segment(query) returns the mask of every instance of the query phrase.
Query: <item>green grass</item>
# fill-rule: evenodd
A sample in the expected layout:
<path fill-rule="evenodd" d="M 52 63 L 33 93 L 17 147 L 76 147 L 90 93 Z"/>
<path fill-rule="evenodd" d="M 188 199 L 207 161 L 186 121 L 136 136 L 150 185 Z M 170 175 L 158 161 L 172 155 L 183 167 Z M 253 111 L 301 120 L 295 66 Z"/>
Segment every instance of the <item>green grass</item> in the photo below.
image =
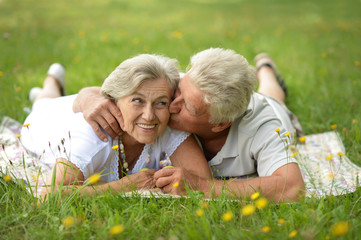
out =
<path fill-rule="evenodd" d="M 361 50 L 360 46 L 361 29 L 360 0 L 338 1 L 293 1 L 279 0 L 275 1 L 197 0 L 168 1 L 164 0 L 127 1 L 93 0 L 57 1 L 1 0 L 0 5 L 0 115 L 9 116 L 21 122 L 26 118 L 23 107 L 31 107 L 26 95 L 31 87 L 40 86 L 51 63 L 61 61 L 67 68 L 67 93 L 73 94 L 83 87 L 91 85 L 100 85 L 105 77 L 123 60 L 143 52 L 163 54 L 178 59 L 183 70 L 187 66 L 190 56 L 199 51 L 211 47 L 232 48 L 251 61 L 257 53 L 265 51 L 273 56 L 289 87 L 288 107 L 299 117 L 306 134 L 329 131 L 331 124 L 337 124 L 349 158 L 361 166 L 360 126 L 361 120 L 360 104 L 361 100 Z M 102 239 L 111 238 L 108 233 L 110 227 L 116 224 L 122 224 L 126 227 L 120 237 L 134 239 L 156 239 L 160 237 L 167 239 L 176 236 L 180 239 L 238 239 L 287 238 L 289 233 L 295 229 L 299 232 L 296 238 L 323 239 L 331 235 L 330 228 L 334 223 L 346 220 L 352 225 L 345 239 L 356 239 L 361 228 L 360 217 L 361 211 L 360 188 L 355 193 L 340 197 L 330 197 L 322 199 L 308 199 L 298 204 L 270 205 L 248 217 L 241 217 L 239 212 L 242 207 L 238 202 L 229 202 L 224 199 L 212 203 L 201 218 L 196 217 L 195 212 L 200 206 L 200 200 L 195 197 L 188 199 L 125 199 L 120 196 L 108 194 L 94 198 L 63 198 L 63 202 L 52 201 L 36 208 L 36 201 L 19 189 L 5 182 L 0 178 L 0 239 Z M 82 216 L 75 226 L 67 228 L 62 225 L 62 219 L 68 216 Z M 232 221 L 224 222 L 220 216 L 229 209 L 235 215 Z M 271 226 L 270 233 L 262 233 L 258 230 L 264 226 Z M 280 217 L 286 220 L 281 227 L 276 223 Z M 351 123 L 354 118 L 358 123 Z"/>

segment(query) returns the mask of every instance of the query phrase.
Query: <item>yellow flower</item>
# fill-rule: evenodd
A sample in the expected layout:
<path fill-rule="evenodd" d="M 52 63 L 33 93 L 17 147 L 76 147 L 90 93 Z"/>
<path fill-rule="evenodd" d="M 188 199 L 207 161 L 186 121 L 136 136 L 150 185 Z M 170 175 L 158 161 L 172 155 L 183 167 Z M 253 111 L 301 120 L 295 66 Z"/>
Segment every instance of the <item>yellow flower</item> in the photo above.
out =
<path fill-rule="evenodd" d="M 360 67 L 361 66 L 361 62 L 356 60 L 355 62 L 355 66 L 358 67 Z"/>
<path fill-rule="evenodd" d="M 299 140 L 302 144 L 303 143 L 306 141 L 306 137 L 304 136 L 303 136 L 299 138 Z"/>
<path fill-rule="evenodd" d="M 173 33 L 172 31 L 172 37 L 179 39 L 181 39 L 183 35 L 182 33 L 178 31 L 174 31 Z"/>
<path fill-rule="evenodd" d="M 109 233 L 112 235 L 117 235 L 123 232 L 124 230 L 124 226 L 121 224 L 117 224 L 119 225 L 116 225 L 110 228 Z"/>
<path fill-rule="evenodd" d="M 205 201 L 202 201 L 202 205 L 201 203 L 203 209 L 207 209 L 209 207 L 209 203 Z"/>
<path fill-rule="evenodd" d="M 198 209 L 196 212 L 196 216 L 200 217 L 203 216 L 204 212 L 202 209 Z"/>
<path fill-rule="evenodd" d="M 290 132 L 288 132 L 283 135 L 287 137 L 290 135 Z"/>
<path fill-rule="evenodd" d="M 97 183 L 100 179 L 101 175 L 98 173 L 96 173 L 94 174 L 88 178 L 88 182 L 89 184 L 93 184 Z"/>
<path fill-rule="evenodd" d="M 285 221 L 285 219 L 281 218 L 278 220 L 278 224 L 281 225 L 283 225 Z"/>
<path fill-rule="evenodd" d="M 358 120 L 357 119 L 353 119 L 352 122 L 353 124 L 357 124 L 358 122 Z"/>
<path fill-rule="evenodd" d="M 118 145 L 114 145 L 113 147 L 112 145 L 112 149 L 116 150 L 117 149 L 120 147 Z"/>
<path fill-rule="evenodd" d="M 3 75 L 3 72 L 1 70 L 0 72 L 0 77 L 4 76 Z"/>
<path fill-rule="evenodd" d="M 333 130 L 337 129 L 337 124 L 332 124 L 331 127 Z"/>
<path fill-rule="evenodd" d="M 342 221 L 340 222 L 339 222 L 332 226 L 331 231 L 332 235 L 337 237 L 345 235 L 349 230 L 350 226 L 350 223 L 346 221 Z"/>
<path fill-rule="evenodd" d="M 16 136 L 16 138 L 20 139 L 21 137 L 20 133 L 19 135 Z"/>
<path fill-rule="evenodd" d="M 228 222 L 232 220 L 233 219 L 233 215 L 232 212 L 229 211 L 225 213 L 222 215 L 222 220 L 226 222 Z"/>
<path fill-rule="evenodd" d="M 24 124 L 23 127 L 29 127 L 31 125 L 28 123 L 26 124 Z"/>
<path fill-rule="evenodd" d="M 297 230 L 293 230 L 290 234 L 289 232 L 289 237 L 292 238 L 294 237 L 298 234 Z"/>
<path fill-rule="evenodd" d="M 277 131 L 275 132 L 279 133 L 280 129 L 278 128 L 274 130 Z"/>
<path fill-rule="evenodd" d="M 269 226 L 265 226 L 261 228 L 261 232 L 267 233 L 270 232 L 271 228 Z"/>
<path fill-rule="evenodd" d="M 262 209 L 266 207 L 268 203 L 268 200 L 265 198 L 263 197 L 259 199 L 255 202 L 255 204 L 258 209 Z"/>
<path fill-rule="evenodd" d="M 84 38 L 86 36 L 86 32 L 85 31 L 81 31 L 80 30 L 79 35 L 80 38 Z"/>
<path fill-rule="evenodd" d="M 328 53 L 322 53 L 322 58 L 326 58 L 328 55 Z"/>
<path fill-rule="evenodd" d="M 75 218 L 70 216 L 65 218 L 62 220 L 62 225 L 66 227 L 70 227 L 74 225 L 75 223 Z"/>
<path fill-rule="evenodd" d="M 342 152 L 338 152 L 337 154 L 340 158 L 341 157 L 344 155 Z"/>
<path fill-rule="evenodd" d="M 333 157 L 333 155 L 331 154 L 327 156 L 326 159 L 327 161 L 331 161 Z"/>
<path fill-rule="evenodd" d="M 174 188 L 177 188 L 179 186 L 179 182 L 175 182 L 173 185 Z"/>
<path fill-rule="evenodd" d="M 3 176 L 3 178 L 6 182 L 10 182 L 11 180 L 11 176 L 10 175 L 7 175 Z"/>
<path fill-rule="evenodd" d="M 297 156 L 297 152 L 295 152 L 289 157 L 293 157 Z"/>
<path fill-rule="evenodd" d="M 255 206 L 254 206 L 250 204 L 245 206 L 241 209 L 241 214 L 245 216 L 249 216 L 250 215 L 256 210 Z"/>
<path fill-rule="evenodd" d="M 331 171 L 328 176 L 331 180 L 332 179 L 334 178 L 334 175 Z"/>
<path fill-rule="evenodd" d="M 253 193 L 251 196 L 252 201 L 253 200 L 257 199 L 260 195 L 260 193 L 258 192 Z"/>

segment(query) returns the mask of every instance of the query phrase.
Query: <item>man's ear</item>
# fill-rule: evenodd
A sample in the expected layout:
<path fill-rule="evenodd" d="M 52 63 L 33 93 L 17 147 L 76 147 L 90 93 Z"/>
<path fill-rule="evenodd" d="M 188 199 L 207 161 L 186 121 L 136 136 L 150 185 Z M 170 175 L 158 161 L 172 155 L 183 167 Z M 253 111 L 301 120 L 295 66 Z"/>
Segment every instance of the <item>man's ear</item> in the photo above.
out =
<path fill-rule="evenodd" d="M 226 129 L 232 125 L 232 122 L 224 122 L 222 123 L 214 124 L 211 130 L 213 131 L 211 132 L 217 133 L 222 131 Z"/>

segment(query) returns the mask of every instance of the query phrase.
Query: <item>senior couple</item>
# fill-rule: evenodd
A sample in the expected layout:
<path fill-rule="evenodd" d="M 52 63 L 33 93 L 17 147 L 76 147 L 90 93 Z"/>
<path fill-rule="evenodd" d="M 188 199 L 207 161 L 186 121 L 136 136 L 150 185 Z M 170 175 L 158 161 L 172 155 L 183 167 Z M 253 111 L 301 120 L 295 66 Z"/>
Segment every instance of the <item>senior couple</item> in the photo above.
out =
<path fill-rule="evenodd" d="M 49 71 L 42 90 L 35 98 L 33 111 L 24 122 L 30 124 L 27 129 L 23 129 L 22 138 L 24 146 L 42 158 L 43 161 L 54 165 L 55 183 L 76 186 L 83 185 L 90 176 L 96 173 L 102 173 L 102 184 L 80 188 L 82 193 L 93 194 L 110 190 L 116 192 L 144 188 L 160 188 L 164 193 L 185 194 L 187 188 L 204 192 L 205 197 L 216 197 L 223 193 L 235 198 L 247 198 L 257 190 L 274 202 L 296 201 L 304 197 L 304 183 L 297 163 L 287 152 L 287 146 L 292 140 L 292 135 L 302 132 L 291 112 L 285 106 L 286 89 L 285 84 L 274 63 L 268 55 L 262 54 L 256 57 L 257 72 L 250 66 L 245 58 L 231 50 L 212 48 L 203 51 L 193 56 L 187 73 L 180 80 L 175 60 L 160 56 L 143 54 L 122 62 L 105 80 L 101 88 L 97 87 L 84 88 L 77 95 L 61 97 L 64 86 L 64 71 L 61 66 L 52 66 Z M 51 187 L 44 187 L 42 193 L 45 197 Z M 174 167 L 162 168 L 169 160 Z M 259 79 L 258 93 L 253 92 Z M 50 185 L 52 176 L 50 175 L 46 184 Z"/>

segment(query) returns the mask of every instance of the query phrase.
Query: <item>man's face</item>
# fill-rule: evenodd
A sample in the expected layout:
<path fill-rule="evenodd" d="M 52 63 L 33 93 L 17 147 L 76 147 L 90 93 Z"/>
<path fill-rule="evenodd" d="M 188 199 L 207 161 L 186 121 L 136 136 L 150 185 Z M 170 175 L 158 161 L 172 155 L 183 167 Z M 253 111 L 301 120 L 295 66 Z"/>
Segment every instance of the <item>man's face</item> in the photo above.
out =
<path fill-rule="evenodd" d="M 199 89 L 195 85 L 189 81 L 189 74 L 187 74 L 181 80 L 177 89 L 174 96 L 175 98 L 171 104 L 169 108 L 171 115 L 170 120 L 168 125 L 172 128 L 185 131 L 199 135 L 200 137 L 204 137 L 211 132 L 212 125 L 209 122 L 210 116 L 209 111 L 209 107 L 204 101 L 204 93 Z"/>

